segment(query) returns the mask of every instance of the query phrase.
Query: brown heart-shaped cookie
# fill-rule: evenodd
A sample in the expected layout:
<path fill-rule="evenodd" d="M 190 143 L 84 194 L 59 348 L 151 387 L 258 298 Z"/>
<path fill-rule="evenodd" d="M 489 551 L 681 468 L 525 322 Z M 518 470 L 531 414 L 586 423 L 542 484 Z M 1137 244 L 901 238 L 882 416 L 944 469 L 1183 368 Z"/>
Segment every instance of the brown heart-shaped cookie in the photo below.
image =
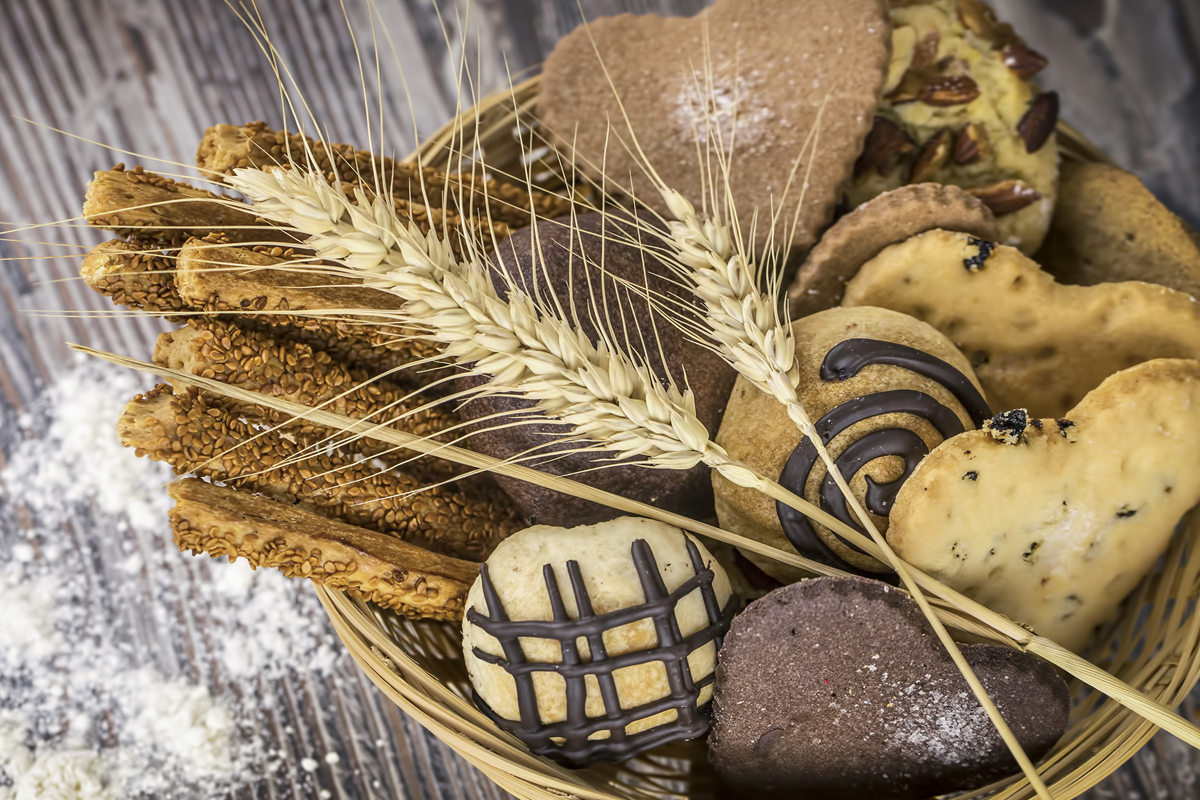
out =
<path fill-rule="evenodd" d="M 762 800 L 778 798 L 865 798 L 898 800 L 931 796 L 982 785 L 1018 771 L 1017 765 L 983 709 L 909 595 L 877 581 L 857 578 L 820 578 L 785 586 L 752 603 L 734 622 L 719 653 L 710 752 L 715 769 L 723 782 Z M 1051 666 L 1030 655 L 994 645 L 963 646 L 963 654 L 1032 760 L 1044 756 L 1067 728 L 1069 697 L 1064 681 Z"/>
<path fill-rule="evenodd" d="M 732 198 L 744 230 L 749 231 L 753 212 L 758 211 L 756 242 L 761 246 L 773 231 L 776 246 L 787 240 L 795 219 L 795 246 L 808 248 L 827 221 L 871 127 L 890 59 L 890 29 L 884 4 L 878 0 L 721 0 L 691 19 L 624 15 L 592 21 L 562 39 L 545 63 L 538 108 L 542 124 L 582 171 L 597 178 L 602 167 L 608 189 L 620 188 L 661 213 L 668 211 L 634 155 L 631 129 L 647 159 L 666 183 L 700 207 L 705 198 L 703 161 L 720 177 L 716 155 L 723 149 L 730 158 Z M 802 153 L 813 128 L 820 130 L 815 149 Z M 774 208 L 782 210 L 774 229 L 768 220 Z M 717 194 L 724 206 L 724 185 Z"/>
<path fill-rule="evenodd" d="M 891 513 L 887 539 L 902 558 L 950 586 L 1073 650 L 1082 649 L 1093 627 L 1112 618 L 1119 604 L 1160 556 L 1182 515 L 1200 500 L 1200 361 L 1161 359 L 1144 363 L 1109 377 L 1063 419 L 1030 419 L 1019 411 L 998 415 L 987 430 L 969 431 L 947 440 L 931 452 L 900 490 Z"/>

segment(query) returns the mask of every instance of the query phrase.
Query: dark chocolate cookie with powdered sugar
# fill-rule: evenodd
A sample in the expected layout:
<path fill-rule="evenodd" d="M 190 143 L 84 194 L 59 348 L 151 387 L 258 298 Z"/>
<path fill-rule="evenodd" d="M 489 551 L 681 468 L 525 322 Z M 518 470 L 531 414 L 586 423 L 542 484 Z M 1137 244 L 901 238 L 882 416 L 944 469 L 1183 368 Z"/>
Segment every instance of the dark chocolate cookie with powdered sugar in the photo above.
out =
<path fill-rule="evenodd" d="M 754 602 L 735 620 L 719 654 L 709 754 L 721 781 L 761 800 L 769 798 L 920 798 L 980 786 L 1019 771 L 1018 765 L 909 594 L 872 579 L 820 577 L 783 587 Z M 963 653 L 1025 750 L 1035 762 L 1048 753 L 1066 729 L 1069 706 L 1068 688 L 1052 666 L 1030 655 L 995 645 L 963 645 Z"/>

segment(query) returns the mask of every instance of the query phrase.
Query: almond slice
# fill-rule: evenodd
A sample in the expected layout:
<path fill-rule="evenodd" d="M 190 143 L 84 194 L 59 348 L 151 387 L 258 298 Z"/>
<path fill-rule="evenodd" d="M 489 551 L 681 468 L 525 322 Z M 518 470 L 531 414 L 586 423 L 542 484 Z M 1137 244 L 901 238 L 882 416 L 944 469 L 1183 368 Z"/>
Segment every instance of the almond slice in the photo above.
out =
<path fill-rule="evenodd" d="M 1041 199 L 1041 193 L 1021 180 L 1011 179 L 979 187 L 969 188 L 968 192 L 981 200 L 992 212 L 994 216 L 999 217 L 1015 212 Z"/>

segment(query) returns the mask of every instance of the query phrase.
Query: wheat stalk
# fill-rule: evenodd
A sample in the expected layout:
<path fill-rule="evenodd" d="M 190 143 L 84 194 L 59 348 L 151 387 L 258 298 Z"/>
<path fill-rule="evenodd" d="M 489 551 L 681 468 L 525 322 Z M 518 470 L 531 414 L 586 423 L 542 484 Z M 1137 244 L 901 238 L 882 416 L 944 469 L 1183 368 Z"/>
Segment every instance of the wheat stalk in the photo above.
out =
<path fill-rule="evenodd" d="M 489 274 L 476 257 L 459 260 L 444 241 L 396 218 L 389 202 L 379 195 L 372 200 L 359 193 L 357 205 L 350 204 L 339 190 L 317 175 L 284 170 L 240 169 L 230 183 L 256 202 L 256 213 L 308 235 L 307 245 L 316 248 L 318 258 L 336 261 L 359 273 L 367 285 L 391 292 L 407 302 L 400 313 L 405 324 L 422 327 L 429 339 L 444 344 L 444 357 L 466 367 L 471 374 L 490 378 L 485 393 L 516 393 L 537 401 L 539 410 L 571 426 L 579 438 L 595 442 L 624 459 L 641 456 L 646 467 L 686 470 L 703 461 L 740 485 L 752 485 L 759 479 L 712 441 L 706 428 L 696 417 L 692 391 L 659 381 L 644 364 L 638 364 L 605 339 L 597 344 L 534 297 L 510 282 L 506 299 L 500 299 Z"/>

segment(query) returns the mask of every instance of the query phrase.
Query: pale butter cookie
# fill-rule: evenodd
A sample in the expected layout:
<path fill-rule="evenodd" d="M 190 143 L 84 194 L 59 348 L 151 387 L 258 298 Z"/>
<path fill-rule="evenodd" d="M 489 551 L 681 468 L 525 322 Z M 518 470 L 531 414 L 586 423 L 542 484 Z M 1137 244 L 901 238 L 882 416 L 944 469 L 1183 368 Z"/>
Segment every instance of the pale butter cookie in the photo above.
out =
<path fill-rule="evenodd" d="M 1000 246 L 959 233 L 930 231 L 888 248 L 862 268 L 847 287 L 842 303 L 847 306 L 880 306 L 918 317 L 948 336 L 969 359 L 994 409 L 1027 408 L 1034 417 L 1061 417 L 1108 376 L 1120 370 L 1154 358 L 1200 358 L 1200 307 L 1189 295 L 1152 284 L 1132 281 L 1083 287 L 1063 285 L 1014 248 Z"/>
<path fill-rule="evenodd" d="M 955 589 L 1074 651 L 1083 648 L 1093 627 L 1111 618 L 1119 605 L 1163 551 L 1182 515 L 1200 500 L 1200 362 L 1160 358 L 1112 375 L 1062 419 L 1029 419 L 1017 412 L 1001 415 L 995 430 L 968 431 L 944 442 L 930 454 L 900 490 L 892 514 L 887 539 L 902 558 Z"/>

